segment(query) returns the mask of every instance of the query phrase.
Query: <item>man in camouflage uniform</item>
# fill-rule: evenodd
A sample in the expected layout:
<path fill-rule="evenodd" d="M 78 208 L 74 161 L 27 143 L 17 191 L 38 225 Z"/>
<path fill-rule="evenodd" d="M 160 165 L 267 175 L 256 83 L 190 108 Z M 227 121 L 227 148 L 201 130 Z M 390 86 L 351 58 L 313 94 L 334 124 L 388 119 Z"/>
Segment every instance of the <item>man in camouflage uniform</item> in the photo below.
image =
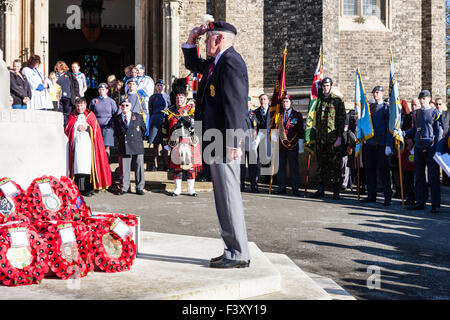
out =
<path fill-rule="evenodd" d="M 342 177 L 341 173 L 342 161 L 342 153 L 343 137 L 346 118 L 345 106 L 341 98 L 330 92 L 333 83 L 331 78 L 327 77 L 321 82 L 323 94 L 320 98 L 320 102 L 316 110 L 316 152 L 319 169 L 320 183 L 318 190 L 311 197 L 318 198 L 324 197 L 325 185 L 326 181 L 332 180 L 333 190 L 333 200 L 340 200 L 339 192 L 342 184 Z"/>

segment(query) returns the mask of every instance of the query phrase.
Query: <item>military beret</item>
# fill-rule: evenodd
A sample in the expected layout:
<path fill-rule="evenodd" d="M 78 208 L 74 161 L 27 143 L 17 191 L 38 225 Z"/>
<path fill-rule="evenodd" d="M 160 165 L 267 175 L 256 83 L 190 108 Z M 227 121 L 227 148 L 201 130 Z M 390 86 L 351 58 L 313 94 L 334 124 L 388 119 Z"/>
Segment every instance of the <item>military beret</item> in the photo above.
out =
<path fill-rule="evenodd" d="M 216 21 L 218 22 L 210 22 L 208 26 L 209 31 L 219 31 L 230 32 L 236 35 L 237 34 L 237 30 L 234 26 L 229 23 L 220 21 Z"/>
<path fill-rule="evenodd" d="M 384 88 L 381 86 L 375 86 L 372 91 L 372 93 L 376 93 L 374 92 L 379 91 L 384 92 Z"/>
<path fill-rule="evenodd" d="M 132 82 L 137 83 L 137 79 L 133 77 L 129 79 L 128 79 L 126 83 L 128 84 L 128 83 Z"/>
<path fill-rule="evenodd" d="M 125 102 L 129 102 L 128 99 L 129 98 L 125 95 L 122 95 L 120 98 L 120 104 L 123 104 Z"/>
<path fill-rule="evenodd" d="M 103 88 L 107 89 L 108 87 L 109 86 L 105 83 L 100 83 L 98 87 L 99 89 L 102 88 Z"/>
<path fill-rule="evenodd" d="M 419 97 L 418 97 L 419 99 L 425 97 L 431 97 L 431 93 L 427 90 L 423 90 L 419 93 Z"/>
<path fill-rule="evenodd" d="M 163 79 L 160 79 L 156 81 L 156 84 L 163 84 L 164 86 L 165 82 Z"/>
<path fill-rule="evenodd" d="M 333 84 L 333 82 L 331 78 L 330 77 L 326 77 L 322 80 L 321 84 L 323 84 L 328 83 Z"/>
<path fill-rule="evenodd" d="M 292 101 L 292 96 L 287 94 L 285 94 L 281 99 L 281 100 L 288 99 Z"/>

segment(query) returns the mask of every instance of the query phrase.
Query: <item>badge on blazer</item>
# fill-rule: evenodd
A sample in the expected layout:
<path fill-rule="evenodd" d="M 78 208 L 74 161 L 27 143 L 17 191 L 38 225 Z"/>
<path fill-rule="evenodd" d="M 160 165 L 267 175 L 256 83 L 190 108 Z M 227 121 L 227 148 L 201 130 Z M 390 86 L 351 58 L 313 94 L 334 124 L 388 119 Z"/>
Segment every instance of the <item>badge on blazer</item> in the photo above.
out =
<path fill-rule="evenodd" d="M 210 85 L 210 95 L 213 97 L 215 97 L 215 89 L 214 85 Z"/>
<path fill-rule="evenodd" d="M 140 131 L 140 128 L 138 127 L 135 129 L 138 131 Z"/>
<path fill-rule="evenodd" d="M 253 126 L 256 127 L 257 125 L 256 118 L 253 122 Z"/>

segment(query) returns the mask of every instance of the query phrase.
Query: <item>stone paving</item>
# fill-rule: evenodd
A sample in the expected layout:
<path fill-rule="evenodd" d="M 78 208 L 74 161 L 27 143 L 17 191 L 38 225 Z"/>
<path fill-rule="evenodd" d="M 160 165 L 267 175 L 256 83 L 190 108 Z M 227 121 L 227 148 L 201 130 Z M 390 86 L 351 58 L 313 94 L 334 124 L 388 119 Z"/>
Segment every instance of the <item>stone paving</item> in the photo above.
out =
<path fill-rule="evenodd" d="M 358 203 L 354 194 L 344 193 L 342 201 L 333 201 L 329 192 L 324 199 L 318 200 L 288 195 L 279 196 L 269 195 L 265 188 L 261 194 L 243 193 L 243 197 L 249 241 L 254 242 L 262 251 L 285 254 L 295 262 L 303 271 L 331 279 L 357 299 L 450 299 L 450 188 L 442 187 L 442 205 L 439 214 L 429 214 L 429 205 L 425 211 L 412 212 L 402 208 L 399 200 L 394 200 L 393 205 L 387 208 L 382 205 L 383 199 L 379 197 L 378 202 L 365 205 Z M 174 198 L 164 193 L 147 192 L 143 197 L 131 193 L 116 197 L 110 193 L 100 193 L 86 200 L 94 211 L 134 213 L 141 216 L 141 230 L 147 231 L 204 237 L 219 238 L 219 230 L 212 192 L 202 192 L 195 198 L 184 195 Z"/>

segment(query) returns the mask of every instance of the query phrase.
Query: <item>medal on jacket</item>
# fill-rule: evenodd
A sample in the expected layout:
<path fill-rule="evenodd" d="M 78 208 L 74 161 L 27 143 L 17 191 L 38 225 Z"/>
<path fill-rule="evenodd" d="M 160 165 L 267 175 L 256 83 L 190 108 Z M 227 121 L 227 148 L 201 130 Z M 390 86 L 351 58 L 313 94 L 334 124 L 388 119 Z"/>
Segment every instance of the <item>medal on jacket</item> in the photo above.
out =
<path fill-rule="evenodd" d="M 210 85 L 210 95 L 213 97 L 215 97 L 215 89 L 214 85 Z"/>

